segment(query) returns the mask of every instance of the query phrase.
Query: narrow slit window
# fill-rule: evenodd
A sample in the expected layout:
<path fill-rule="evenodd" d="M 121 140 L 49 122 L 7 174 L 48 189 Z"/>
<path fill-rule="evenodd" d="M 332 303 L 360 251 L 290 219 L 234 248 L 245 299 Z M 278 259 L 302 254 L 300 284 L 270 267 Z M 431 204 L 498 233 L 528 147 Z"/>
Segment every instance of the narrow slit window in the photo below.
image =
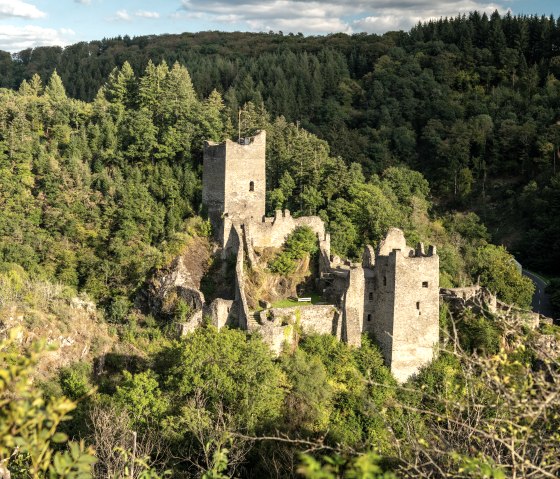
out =
<path fill-rule="evenodd" d="M 386 286 L 387 284 L 387 280 L 386 276 L 384 276 L 383 281 L 383 285 Z"/>
<path fill-rule="evenodd" d="M 371 292 L 369 292 L 369 301 L 373 301 L 373 293 Z"/>
<path fill-rule="evenodd" d="M 419 310 L 420 310 L 420 302 L 416 302 L 416 309 Z"/>
<path fill-rule="evenodd" d="M 423 281 L 425 282 L 422 282 L 422 287 L 424 288 L 428 288 L 429 284 L 427 281 Z"/>
<path fill-rule="evenodd" d="M 254 191 L 254 181 L 250 181 L 249 190 L 250 191 Z"/>
<path fill-rule="evenodd" d="M 367 321 L 370 322 L 372 318 L 372 316 L 373 315 L 369 314 L 367 316 Z"/>

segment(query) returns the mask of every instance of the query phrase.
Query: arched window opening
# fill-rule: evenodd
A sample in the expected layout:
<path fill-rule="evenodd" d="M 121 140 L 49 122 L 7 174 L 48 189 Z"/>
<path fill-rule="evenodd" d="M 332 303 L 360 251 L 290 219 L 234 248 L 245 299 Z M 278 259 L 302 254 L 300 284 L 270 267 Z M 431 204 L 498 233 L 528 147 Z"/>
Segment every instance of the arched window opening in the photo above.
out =
<path fill-rule="evenodd" d="M 250 181 L 249 191 L 252 191 L 250 192 L 254 191 L 254 181 Z"/>

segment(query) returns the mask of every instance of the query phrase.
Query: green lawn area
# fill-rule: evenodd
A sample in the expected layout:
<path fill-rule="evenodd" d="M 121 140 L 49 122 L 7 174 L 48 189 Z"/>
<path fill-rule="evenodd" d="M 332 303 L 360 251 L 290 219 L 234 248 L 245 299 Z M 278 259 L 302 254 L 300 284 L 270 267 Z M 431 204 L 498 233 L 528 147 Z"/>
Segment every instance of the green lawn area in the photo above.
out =
<path fill-rule="evenodd" d="M 311 304 L 315 304 L 324 303 L 322 296 L 318 294 L 313 294 L 304 297 L 311 297 L 311 302 L 301 302 L 295 301 L 291 299 L 285 299 L 277 301 L 272 303 L 272 308 L 285 308 L 297 306 L 305 306 Z"/>

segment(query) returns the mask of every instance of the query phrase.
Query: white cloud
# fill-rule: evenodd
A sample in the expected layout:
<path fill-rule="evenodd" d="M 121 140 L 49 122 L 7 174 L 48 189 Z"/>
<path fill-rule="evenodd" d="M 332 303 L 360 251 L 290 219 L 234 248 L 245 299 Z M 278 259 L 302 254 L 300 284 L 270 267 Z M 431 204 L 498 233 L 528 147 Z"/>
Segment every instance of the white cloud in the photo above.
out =
<path fill-rule="evenodd" d="M 74 2 L 80 4 L 85 5 L 89 5 L 91 4 L 91 0 L 74 0 Z"/>
<path fill-rule="evenodd" d="M 159 13 L 154 11 L 138 10 L 130 14 L 126 9 L 121 9 L 116 12 L 114 16 L 109 18 L 109 20 L 118 21 L 130 21 L 136 18 L 158 19 L 161 15 Z"/>
<path fill-rule="evenodd" d="M 22 27 L 10 25 L 3 25 L 0 29 L 0 50 L 12 52 L 17 52 L 27 48 L 33 48 L 39 46 L 48 46 L 57 45 L 64 46 L 70 43 L 68 37 L 75 33 L 69 29 L 59 29 L 45 28 L 32 25 L 27 25 Z"/>
<path fill-rule="evenodd" d="M 503 12 L 507 10 L 504 5 L 510 0 L 496 0 L 492 1 L 478 0 L 302 0 L 272 0 L 265 2 L 261 0 L 182 0 L 181 10 L 185 16 L 178 14 L 172 17 L 178 19 L 202 14 L 206 20 L 226 24 L 233 24 L 256 31 L 279 30 L 290 32 L 322 33 L 363 31 L 380 33 L 389 30 L 408 29 L 420 21 L 448 16 L 454 16 L 476 10 L 490 12 L 497 10 Z"/>
<path fill-rule="evenodd" d="M 134 15 L 138 17 L 145 18 L 156 19 L 160 17 L 160 13 L 153 11 L 137 10 Z"/>
<path fill-rule="evenodd" d="M 116 20 L 127 21 L 131 20 L 131 17 L 127 10 L 123 10 L 118 10 L 115 15 L 114 19 Z"/>
<path fill-rule="evenodd" d="M 17 17 L 32 19 L 43 18 L 46 14 L 40 10 L 35 5 L 19 0 L 0 0 L 0 18 Z"/>
<path fill-rule="evenodd" d="M 379 2 L 373 14 L 355 20 L 352 25 L 355 31 L 364 31 L 370 33 L 381 33 L 391 30 L 408 30 L 419 22 L 446 17 L 454 17 L 460 14 L 467 14 L 475 10 L 490 14 L 496 10 L 504 13 L 508 10 L 502 5 L 495 3 L 488 3 L 470 0 L 448 1 L 408 1 L 404 0 L 400 2 Z"/>
<path fill-rule="evenodd" d="M 302 19 L 284 18 L 279 18 L 271 24 L 260 20 L 245 20 L 251 29 L 257 31 L 262 31 L 279 30 L 285 32 L 301 32 L 314 33 L 337 32 L 352 33 L 352 27 L 347 23 L 337 18 L 312 17 L 300 18 Z"/>

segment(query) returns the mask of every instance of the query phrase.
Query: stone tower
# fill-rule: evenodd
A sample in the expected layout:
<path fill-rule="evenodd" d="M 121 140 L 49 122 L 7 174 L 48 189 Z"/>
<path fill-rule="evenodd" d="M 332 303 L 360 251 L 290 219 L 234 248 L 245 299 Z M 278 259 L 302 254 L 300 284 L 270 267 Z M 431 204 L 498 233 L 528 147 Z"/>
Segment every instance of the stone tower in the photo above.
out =
<path fill-rule="evenodd" d="M 375 257 L 366 251 L 364 258 L 364 270 L 366 282 L 364 293 L 364 310 L 363 329 L 373 333 L 380 345 L 386 362 L 397 379 L 402 382 L 432 360 L 439 340 L 439 259 L 433 246 L 425 253 L 422 243 L 415 249 L 408 248 L 402 231 L 392 227 L 386 238 L 380 245 Z"/>
<path fill-rule="evenodd" d="M 203 156 L 203 181 L 202 204 L 215 231 L 218 240 L 224 241 L 223 218 L 226 216 L 232 219 L 245 220 L 253 219 L 261 222 L 265 214 L 266 168 L 265 161 L 266 139 L 266 131 L 260 131 L 253 137 L 243 138 L 238 142 L 227 140 L 221 143 L 205 142 Z"/>

